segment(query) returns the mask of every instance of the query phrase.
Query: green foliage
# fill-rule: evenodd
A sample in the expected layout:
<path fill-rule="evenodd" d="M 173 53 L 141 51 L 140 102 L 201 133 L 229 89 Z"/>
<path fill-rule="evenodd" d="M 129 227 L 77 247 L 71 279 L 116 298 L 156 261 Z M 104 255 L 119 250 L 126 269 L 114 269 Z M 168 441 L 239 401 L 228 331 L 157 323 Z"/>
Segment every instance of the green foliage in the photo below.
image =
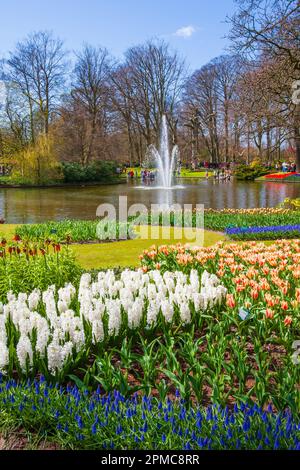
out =
<path fill-rule="evenodd" d="M 61 181 L 62 177 L 61 168 L 54 150 L 53 139 L 52 135 L 41 135 L 35 143 L 26 147 L 19 152 L 16 159 L 17 161 L 13 168 L 11 179 L 11 184 L 25 184 L 40 185 L 51 184 L 55 182 Z"/>
<path fill-rule="evenodd" d="M 17 227 L 16 234 L 20 236 L 20 239 L 34 241 L 42 241 L 46 239 L 50 239 L 62 242 L 69 241 L 76 242 L 89 241 L 110 240 L 119 239 L 120 231 L 121 230 L 132 237 L 133 235 L 131 224 L 123 223 L 117 223 L 113 221 L 97 220 L 90 221 L 80 220 L 70 220 L 66 219 L 61 221 L 51 221 L 39 224 L 28 224 Z"/>
<path fill-rule="evenodd" d="M 113 181 L 118 179 L 116 172 L 116 165 L 114 162 L 106 161 L 95 161 L 86 166 L 84 166 L 79 163 L 63 163 L 62 168 L 64 180 L 66 183 L 97 182 L 102 182 Z"/>
<path fill-rule="evenodd" d="M 252 166 L 246 165 L 239 165 L 234 172 L 234 176 L 239 180 L 253 180 L 261 176 L 265 175 L 269 173 L 269 170 L 259 164 L 256 164 Z"/>
<path fill-rule="evenodd" d="M 256 241 L 262 240 L 266 240 L 289 239 L 296 239 L 300 237 L 300 231 L 295 229 L 296 230 L 289 230 L 265 231 L 253 233 L 241 232 L 237 234 L 230 234 L 229 236 L 231 240 L 258 240 Z"/>
<path fill-rule="evenodd" d="M 297 211 L 300 211 L 300 198 L 294 198 L 296 199 L 289 198 L 285 198 L 284 201 L 278 206 L 285 209 Z"/>

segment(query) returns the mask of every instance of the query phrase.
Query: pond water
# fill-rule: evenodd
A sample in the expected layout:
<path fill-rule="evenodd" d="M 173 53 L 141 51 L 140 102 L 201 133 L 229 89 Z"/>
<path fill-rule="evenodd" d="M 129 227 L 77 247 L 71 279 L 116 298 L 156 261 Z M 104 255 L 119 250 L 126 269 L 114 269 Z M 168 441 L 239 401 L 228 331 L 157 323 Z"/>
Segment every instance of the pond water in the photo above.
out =
<path fill-rule="evenodd" d="M 110 203 L 118 208 L 119 196 L 127 196 L 128 207 L 133 204 L 142 203 L 149 208 L 152 204 L 173 203 L 186 204 L 204 204 L 206 208 L 220 209 L 225 208 L 238 208 L 273 207 L 277 205 L 287 197 L 293 198 L 300 197 L 300 184 L 294 183 L 266 182 L 242 182 L 238 181 L 222 182 L 217 182 L 213 180 L 181 179 L 177 188 L 169 191 L 156 189 L 152 187 L 138 188 L 138 183 L 133 181 L 124 184 L 99 186 L 59 188 L 32 189 L 12 188 L 0 189 L 0 217 L 5 219 L 6 223 L 32 223 L 50 220 L 58 220 L 66 218 L 91 219 L 95 218 L 97 206 L 104 203 Z"/>

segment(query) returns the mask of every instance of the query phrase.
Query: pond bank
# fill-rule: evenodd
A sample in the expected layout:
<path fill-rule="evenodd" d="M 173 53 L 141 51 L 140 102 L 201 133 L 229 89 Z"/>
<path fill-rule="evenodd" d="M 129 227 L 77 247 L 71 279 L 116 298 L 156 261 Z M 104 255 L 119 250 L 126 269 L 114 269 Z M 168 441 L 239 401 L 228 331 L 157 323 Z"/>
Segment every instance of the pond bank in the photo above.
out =
<path fill-rule="evenodd" d="M 76 187 L 80 188 L 85 187 L 93 187 L 112 185 L 119 184 L 123 184 L 127 182 L 122 179 L 114 181 L 92 182 L 86 182 L 80 183 L 76 182 L 72 183 L 57 183 L 45 185 L 11 184 L 4 184 L 0 182 L 0 189 L 7 189 L 11 188 L 15 189 L 19 188 L 20 189 L 44 189 L 61 188 L 59 189 L 68 188 L 72 188 Z"/>

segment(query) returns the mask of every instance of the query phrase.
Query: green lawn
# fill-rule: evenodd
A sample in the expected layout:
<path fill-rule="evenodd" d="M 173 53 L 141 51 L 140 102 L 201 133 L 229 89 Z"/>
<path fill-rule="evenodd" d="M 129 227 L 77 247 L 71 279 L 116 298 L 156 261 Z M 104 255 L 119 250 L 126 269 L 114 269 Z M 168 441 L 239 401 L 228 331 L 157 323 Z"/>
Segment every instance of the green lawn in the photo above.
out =
<path fill-rule="evenodd" d="M 192 171 L 187 169 L 183 169 L 182 168 L 180 177 L 191 178 L 205 178 L 206 176 L 206 171 Z M 136 172 L 136 170 L 139 178 L 141 173 L 141 168 L 139 167 L 137 168 L 129 168 L 127 171 L 127 172 L 133 170 L 135 174 Z M 209 176 L 212 176 L 214 172 L 210 171 L 208 173 Z M 125 173 L 121 176 L 126 177 Z"/>
<path fill-rule="evenodd" d="M 206 176 L 206 171 L 193 171 L 185 169 L 182 169 L 181 172 L 181 177 L 190 178 L 205 178 Z M 213 172 L 212 171 L 208 171 L 208 176 L 212 176 L 213 174 Z"/>
<path fill-rule="evenodd" d="M 183 237 L 179 238 L 179 233 L 174 232 L 174 228 L 170 228 L 170 239 L 167 234 L 159 232 L 151 234 L 155 236 L 148 239 L 138 238 L 134 240 L 94 244 L 77 244 L 72 246 L 82 267 L 86 269 L 96 268 L 135 266 L 139 265 L 139 256 L 144 249 L 149 249 L 152 244 L 158 245 L 179 243 L 190 243 L 189 236 L 191 235 L 187 234 L 189 238 Z M 221 240 L 226 238 L 221 234 L 216 232 L 204 231 L 204 246 L 212 245 Z M 195 244 L 198 245 L 198 243 L 191 243 L 191 245 Z"/>

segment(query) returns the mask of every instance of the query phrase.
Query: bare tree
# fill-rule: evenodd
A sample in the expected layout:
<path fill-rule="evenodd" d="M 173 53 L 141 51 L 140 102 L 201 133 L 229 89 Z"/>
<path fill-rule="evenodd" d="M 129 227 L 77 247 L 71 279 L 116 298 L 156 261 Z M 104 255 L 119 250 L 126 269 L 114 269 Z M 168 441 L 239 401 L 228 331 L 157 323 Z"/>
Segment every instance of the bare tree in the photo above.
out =
<path fill-rule="evenodd" d="M 34 142 L 36 134 L 40 131 L 47 134 L 49 130 L 49 123 L 57 108 L 62 87 L 64 83 L 66 67 L 65 58 L 66 53 L 63 48 L 63 44 L 61 40 L 54 37 L 51 32 L 44 31 L 31 34 L 22 42 L 17 43 L 15 50 L 11 52 L 7 64 L 7 69 L 6 80 L 17 88 L 25 98 L 27 103 L 27 109 L 30 125 L 30 133 L 31 141 Z"/>
<path fill-rule="evenodd" d="M 184 62 L 177 54 L 172 52 L 167 44 L 162 41 L 151 41 L 143 45 L 131 48 L 125 53 L 125 63 L 118 67 L 112 77 L 115 90 L 113 101 L 122 117 L 127 128 L 129 137 L 130 153 L 133 154 L 133 146 L 141 159 L 146 147 L 158 139 L 162 114 L 167 114 L 168 121 L 172 131 L 173 141 L 176 141 L 176 128 L 178 119 L 176 115 L 181 95 L 185 66 Z M 142 140 L 138 137 L 142 135 Z"/>
<path fill-rule="evenodd" d="M 230 36 L 237 51 L 243 52 L 247 55 L 252 54 L 257 58 L 262 54 L 282 66 L 286 68 L 286 73 L 281 84 L 281 89 L 285 90 L 287 85 L 291 91 L 292 81 L 300 79 L 300 0 L 238 0 L 238 10 L 230 20 L 232 25 Z M 293 135 L 296 147 L 296 156 L 297 170 L 300 171 L 300 104 L 296 104 L 292 103 L 290 90 L 290 106 L 292 113 L 293 124 L 292 125 Z"/>
<path fill-rule="evenodd" d="M 71 97 L 73 101 L 72 106 L 76 108 L 82 118 L 84 118 L 84 129 L 85 127 L 82 149 L 82 161 L 83 165 L 87 165 L 93 155 L 95 144 L 96 134 L 101 134 L 103 139 L 109 127 L 110 89 L 109 79 L 111 73 L 112 61 L 106 49 L 85 45 L 83 49 L 77 56 L 77 60 L 74 71 L 74 79 L 72 86 Z"/>
<path fill-rule="evenodd" d="M 277 149 L 280 153 L 280 148 L 284 141 L 290 137 L 290 133 L 291 115 L 289 103 L 289 90 L 282 87 L 284 71 L 280 66 L 279 62 L 262 57 L 254 63 L 249 63 L 247 68 L 239 79 L 237 89 L 237 106 L 240 111 L 242 128 L 242 132 L 247 142 L 248 151 L 247 154 L 247 161 L 249 161 L 250 142 L 253 142 L 258 151 L 260 158 L 265 158 L 270 163 Z"/>
<path fill-rule="evenodd" d="M 224 161 L 228 163 L 230 156 L 231 138 L 231 134 L 234 128 L 234 135 L 235 143 L 233 146 L 235 152 L 239 146 L 238 137 L 238 123 L 239 119 L 238 112 L 235 106 L 236 85 L 239 77 L 242 73 L 244 68 L 243 65 L 237 56 L 224 55 L 217 58 L 212 61 L 215 67 L 217 92 L 219 105 L 219 111 L 222 115 L 221 120 L 223 131 L 221 127 L 220 131 L 223 133 L 224 147 L 223 151 L 224 157 Z"/>

